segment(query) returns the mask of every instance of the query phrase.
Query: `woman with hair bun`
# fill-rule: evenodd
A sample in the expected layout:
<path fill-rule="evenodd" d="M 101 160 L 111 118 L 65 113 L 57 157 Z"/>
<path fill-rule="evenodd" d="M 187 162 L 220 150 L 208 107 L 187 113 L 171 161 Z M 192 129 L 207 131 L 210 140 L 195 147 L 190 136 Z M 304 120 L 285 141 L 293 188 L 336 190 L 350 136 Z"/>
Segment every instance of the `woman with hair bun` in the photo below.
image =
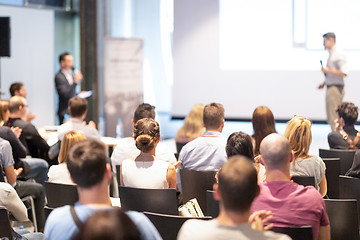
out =
<path fill-rule="evenodd" d="M 179 161 L 172 164 L 156 159 L 155 152 L 156 147 L 160 140 L 160 131 L 159 124 L 154 120 L 149 118 L 145 118 L 137 121 L 134 127 L 134 136 L 136 147 L 142 152 L 134 159 L 130 159 L 124 160 L 120 166 L 120 178 L 121 186 L 140 188 L 157 189 L 172 188 L 176 188 L 176 168 L 180 165 Z"/>

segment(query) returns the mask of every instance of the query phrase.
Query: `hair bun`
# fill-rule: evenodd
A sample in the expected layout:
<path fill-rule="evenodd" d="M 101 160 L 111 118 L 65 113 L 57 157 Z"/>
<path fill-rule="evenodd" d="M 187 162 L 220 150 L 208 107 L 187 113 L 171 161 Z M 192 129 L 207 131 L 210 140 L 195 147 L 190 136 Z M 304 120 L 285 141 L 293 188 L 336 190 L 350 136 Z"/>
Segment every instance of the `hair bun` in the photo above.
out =
<path fill-rule="evenodd" d="M 136 138 L 136 146 L 140 151 L 144 152 L 148 152 L 154 148 L 154 138 L 149 135 L 145 134 L 141 135 Z"/>

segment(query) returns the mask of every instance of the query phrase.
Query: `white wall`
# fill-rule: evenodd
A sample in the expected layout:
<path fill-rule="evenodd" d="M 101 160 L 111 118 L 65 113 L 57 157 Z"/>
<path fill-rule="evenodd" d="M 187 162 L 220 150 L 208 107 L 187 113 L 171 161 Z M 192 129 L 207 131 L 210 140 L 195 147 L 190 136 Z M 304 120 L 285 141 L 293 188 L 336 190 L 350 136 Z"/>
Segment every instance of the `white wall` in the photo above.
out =
<path fill-rule="evenodd" d="M 12 82 L 23 82 L 27 89 L 28 94 L 27 99 L 30 110 L 38 116 L 32 122 L 38 127 L 54 124 L 54 114 L 56 110 L 54 107 L 54 94 L 55 90 L 54 81 L 54 14 L 53 10 L 35 9 L 19 7 L 0 6 L 0 16 L 11 16 L 11 58 L 1 58 L 1 91 L 7 94 L 1 97 L 8 100 L 10 96 L 9 89 Z"/>
<path fill-rule="evenodd" d="M 320 91 L 316 88 L 323 79 L 320 69 L 319 58 L 312 59 L 318 70 L 301 71 L 297 70 L 268 70 L 271 65 L 271 61 L 263 68 L 267 70 L 221 70 L 219 61 L 220 51 L 220 37 L 219 0 L 183 0 L 175 2 L 173 55 L 174 59 L 174 77 L 172 115 L 177 116 L 185 116 L 193 104 L 198 103 L 206 104 L 213 101 L 223 103 L 226 117 L 250 119 L 255 106 L 268 105 L 277 119 L 289 119 L 295 115 L 302 115 L 315 120 L 325 120 L 325 90 Z M 351 101 L 360 106 L 360 95 L 356 92 L 360 87 L 360 72 L 350 69 L 350 73 L 345 83 L 345 100 Z M 275 41 L 278 36 L 264 36 L 263 39 L 255 38 L 250 34 L 243 34 L 243 38 L 255 41 L 265 45 L 267 49 L 277 52 L 273 49 L 268 37 Z M 265 51 L 255 50 L 252 57 L 249 61 L 254 61 L 261 58 Z M 252 25 L 252 20 L 247 22 L 239 22 L 238 24 L 246 24 L 253 32 L 262 31 Z M 297 58 L 296 54 L 292 54 L 292 58 Z M 321 44 L 322 39 L 320 34 L 319 39 Z M 238 54 L 238 58 L 244 57 Z M 262 21 L 267 21 L 265 17 Z M 235 32 L 240 30 L 235 28 Z"/>

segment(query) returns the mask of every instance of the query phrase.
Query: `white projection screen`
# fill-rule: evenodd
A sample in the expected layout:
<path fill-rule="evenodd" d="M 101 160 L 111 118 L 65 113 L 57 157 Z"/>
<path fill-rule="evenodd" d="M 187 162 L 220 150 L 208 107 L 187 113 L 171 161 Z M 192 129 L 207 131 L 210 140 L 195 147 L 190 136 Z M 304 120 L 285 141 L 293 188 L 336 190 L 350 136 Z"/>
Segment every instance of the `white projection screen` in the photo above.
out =
<path fill-rule="evenodd" d="M 220 102 L 224 105 L 226 118 L 231 119 L 250 120 L 254 109 L 260 105 L 266 105 L 272 110 L 277 120 L 287 120 L 296 115 L 302 115 L 314 121 L 325 121 L 325 89 L 318 90 L 318 85 L 325 79 L 320 69 L 320 59 L 326 65 L 328 54 L 323 48 L 322 35 L 327 32 L 335 32 L 337 36 L 337 47 L 347 55 L 349 74 L 345 81 L 345 94 L 344 101 L 351 101 L 360 106 L 360 30 L 359 26 L 360 22 L 360 2 L 356 0 L 319 0 L 315 1 L 299 0 L 251 0 L 183 0 L 175 2 L 173 46 L 174 76 L 172 117 L 185 117 L 194 103 Z"/>

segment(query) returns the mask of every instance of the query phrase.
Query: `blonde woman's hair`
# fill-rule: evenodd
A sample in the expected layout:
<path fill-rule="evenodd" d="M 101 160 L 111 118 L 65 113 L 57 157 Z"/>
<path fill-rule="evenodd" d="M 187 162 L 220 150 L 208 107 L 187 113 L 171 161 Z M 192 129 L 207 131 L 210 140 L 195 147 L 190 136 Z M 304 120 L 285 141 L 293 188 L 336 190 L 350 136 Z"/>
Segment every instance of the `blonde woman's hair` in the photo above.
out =
<path fill-rule="evenodd" d="M 0 122 L 2 122 L 2 123 L 8 120 L 9 119 L 5 119 L 6 112 L 10 109 L 8 108 L 9 102 L 6 100 L 0 100 Z"/>
<path fill-rule="evenodd" d="M 184 121 L 184 125 L 178 130 L 177 135 L 178 136 L 194 139 L 202 135 L 203 131 L 204 131 L 203 122 L 203 117 L 204 107 L 206 107 L 202 104 L 195 104 L 191 109 L 189 113 L 186 117 Z"/>
<path fill-rule="evenodd" d="M 294 152 L 295 158 L 296 158 L 303 155 L 307 155 L 309 151 L 309 150 L 312 140 L 311 126 L 312 124 L 310 120 L 304 117 L 298 116 L 294 116 L 288 123 L 284 136 L 289 140 L 291 147 L 292 151 Z"/>
<path fill-rule="evenodd" d="M 86 137 L 83 132 L 77 130 L 73 130 L 65 134 L 61 143 L 61 146 L 59 154 L 58 161 L 60 163 L 64 163 L 67 161 L 68 153 L 71 147 L 77 143 L 82 141 L 86 140 Z"/>

